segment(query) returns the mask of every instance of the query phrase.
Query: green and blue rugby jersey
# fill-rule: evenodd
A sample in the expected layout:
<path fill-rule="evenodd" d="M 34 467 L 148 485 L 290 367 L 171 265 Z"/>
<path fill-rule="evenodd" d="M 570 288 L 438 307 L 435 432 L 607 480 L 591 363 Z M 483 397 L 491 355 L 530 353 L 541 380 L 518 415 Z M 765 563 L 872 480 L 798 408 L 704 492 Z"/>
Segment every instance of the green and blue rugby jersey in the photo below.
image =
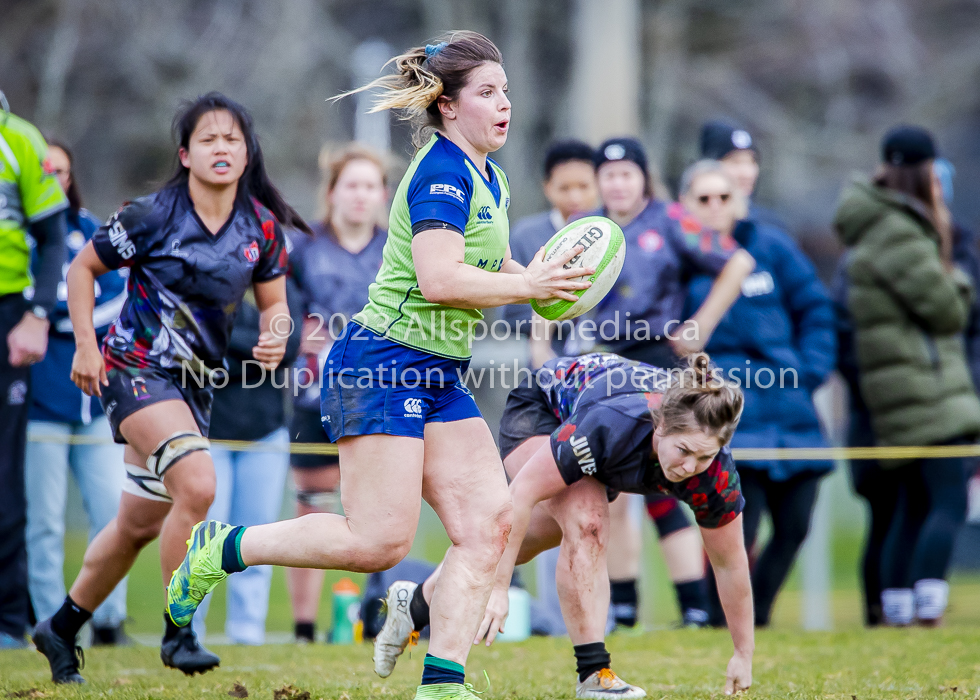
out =
<path fill-rule="evenodd" d="M 454 308 L 428 302 L 420 291 L 412 254 L 412 235 L 428 228 L 441 227 L 460 231 L 465 241 L 464 263 L 493 272 L 499 271 L 503 264 L 509 240 L 508 210 L 510 193 L 506 175 L 496 163 L 488 159 L 488 173 L 481 173 L 461 149 L 440 134 L 435 134 L 415 156 L 397 190 L 392 205 L 388 238 L 383 251 L 383 263 L 375 282 L 369 288 L 369 303 L 352 320 L 396 342 L 446 358 L 464 360 L 470 357 L 474 326 L 484 317 L 480 310 Z"/>

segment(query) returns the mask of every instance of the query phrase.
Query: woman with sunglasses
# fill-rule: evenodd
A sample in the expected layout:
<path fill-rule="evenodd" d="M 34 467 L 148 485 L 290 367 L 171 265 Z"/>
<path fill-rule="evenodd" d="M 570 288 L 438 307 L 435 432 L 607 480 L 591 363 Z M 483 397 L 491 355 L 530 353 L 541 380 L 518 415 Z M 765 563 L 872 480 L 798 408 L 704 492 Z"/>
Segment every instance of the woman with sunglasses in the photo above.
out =
<path fill-rule="evenodd" d="M 756 261 L 755 271 L 742 282 L 742 294 L 715 329 L 706 347 L 714 362 L 732 381 L 738 380 L 745 396 L 745 407 L 739 429 L 732 442 L 732 448 L 825 447 L 811 395 L 835 367 L 836 341 L 833 305 L 812 264 L 791 238 L 780 230 L 746 216 L 746 203 L 720 161 L 702 160 L 688 168 L 681 179 L 681 203 L 705 226 L 715 230 L 719 248 L 746 250 Z M 768 625 L 774 601 L 808 531 L 821 477 L 834 468 L 831 461 L 795 461 L 739 460 L 739 467 L 746 503 L 744 520 L 746 548 L 752 550 L 763 510 L 770 511 L 774 535 L 755 561 L 752 576 L 756 626 Z M 709 275 L 696 275 L 689 283 L 685 312 L 692 314 L 703 304 L 714 282 Z M 711 624 L 724 625 L 724 617 L 717 605 L 713 605 Z"/>

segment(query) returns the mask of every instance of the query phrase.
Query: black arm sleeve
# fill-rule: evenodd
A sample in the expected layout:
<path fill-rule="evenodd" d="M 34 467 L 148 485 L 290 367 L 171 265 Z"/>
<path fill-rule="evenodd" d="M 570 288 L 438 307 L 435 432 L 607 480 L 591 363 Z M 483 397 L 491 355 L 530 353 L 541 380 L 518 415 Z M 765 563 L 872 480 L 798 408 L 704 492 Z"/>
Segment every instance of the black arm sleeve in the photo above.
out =
<path fill-rule="evenodd" d="M 434 219 L 424 219 L 412 225 L 412 233 L 413 237 L 425 230 L 438 229 L 444 229 L 451 230 L 463 235 L 463 231 L 459 229 L 459 227 L 451 223 L 446 222 Z"/>
<path fill-rule="evenodd" d="M 67 229 L 66 212 L 63 210 L 37 221 L 30 226 L 30 232 L 36 242 L 35 252 L 38 262 L 34 285 L 33 305 L 40 306 L 50 312 L 56 304 L 58 285 L 62 278 L 62 268 L 66 258 L 65 240 Z"/>

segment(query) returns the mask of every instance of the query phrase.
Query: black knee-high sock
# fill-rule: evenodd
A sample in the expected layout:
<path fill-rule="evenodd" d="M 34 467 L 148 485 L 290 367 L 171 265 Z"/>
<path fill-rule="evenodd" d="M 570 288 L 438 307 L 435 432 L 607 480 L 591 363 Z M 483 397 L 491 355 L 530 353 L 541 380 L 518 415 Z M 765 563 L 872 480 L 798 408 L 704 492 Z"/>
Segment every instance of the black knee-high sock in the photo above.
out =
<path fill-rule="evenodd" d="M 637 621 L 638 597 L 636 578 L 618 581 L 611 581 L 611 607 L 616 624 L 628 627 L 634 627 Z"/>
<path fill-rule="evenodd" d="M 609 668 L 611 664 L 611 657 L 605 646 L 604 642 L 596 642 L 587 644 L 577 645 L 573 647 L 576 660 L 576 668 L 579 678 L 580 683 L 594 673 L 604 668 Z"/>
<path fill-rule="evenodd" d="M 695 623 L 700 624 L 706 624 L 708 620 L 708 592 L 707 581 L 703 578 L 698 580 L 681 583 L 675 583 L 675 588 L 682 613 L 682 617 L 685 624 Z"/>
<path fill-rule="evenodd" d="M 420 631 L 430 623 L 430 609 L 423 596 L 423 585 L 419 584 L 415 590 L 413 597 L 410 603 L 409 611 L 414 624 L 415 631 Z"/>
<path fill-rule="evenodd" d="M 51 619 L 51 626 L 53 631 L 62 638 L 73 643 L 80 629 L 92 616 L 92 612 L 83 609 L 74 602 L 70 596 L 66 596 L 62 606 Z"/>

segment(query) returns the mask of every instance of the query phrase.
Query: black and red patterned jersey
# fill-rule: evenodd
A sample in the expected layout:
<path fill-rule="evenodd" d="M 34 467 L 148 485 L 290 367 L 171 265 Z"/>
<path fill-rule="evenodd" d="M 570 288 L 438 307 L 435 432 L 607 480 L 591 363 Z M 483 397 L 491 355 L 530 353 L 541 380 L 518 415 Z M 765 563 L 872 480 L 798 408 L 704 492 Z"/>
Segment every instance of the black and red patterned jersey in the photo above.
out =
<path fill-rule="evenodd" d="M 286 273 L 288 265 L 287 242 L 273 214 L 256 200 L 237 204 L 225 225 L 212 235 L 194 209 L 186 186 L 177 186 L 131 201 L 116 213 L 91 238 L 98 257 L 110 269 L 129 267 L 128 298 L 119 316 L 108 332 L 102 349 L 108 365 L 135 369 L 152 365 L 178 372 L 185 361 L 189 372 L 206 372 L 222 367 L 235 315 L 247 289 L 254 283 L 268 281 Z"/>
<path fill-rule="evenodd" d="M 674 496 L 691 506 L 699 526 L 714 529 L 730 522 L 745 508 L 739 479 L 729 447 L 722 449 L 705 472 L 680 482 L 673 482 L 667 479 L 652 446 L 654 426 L 652 413 L 659 405 L 671 377 L 664 370 L 607 353 L 594 353 L 578 357 L 556 358 L 537 371 L 536 380 L 550 407 L 562 424 L 550 437 L 552 453 L 566 484 L 572 484 L 587 475 L 592 476 L 611 490 L 641 494 L 660 493 Z"/>

